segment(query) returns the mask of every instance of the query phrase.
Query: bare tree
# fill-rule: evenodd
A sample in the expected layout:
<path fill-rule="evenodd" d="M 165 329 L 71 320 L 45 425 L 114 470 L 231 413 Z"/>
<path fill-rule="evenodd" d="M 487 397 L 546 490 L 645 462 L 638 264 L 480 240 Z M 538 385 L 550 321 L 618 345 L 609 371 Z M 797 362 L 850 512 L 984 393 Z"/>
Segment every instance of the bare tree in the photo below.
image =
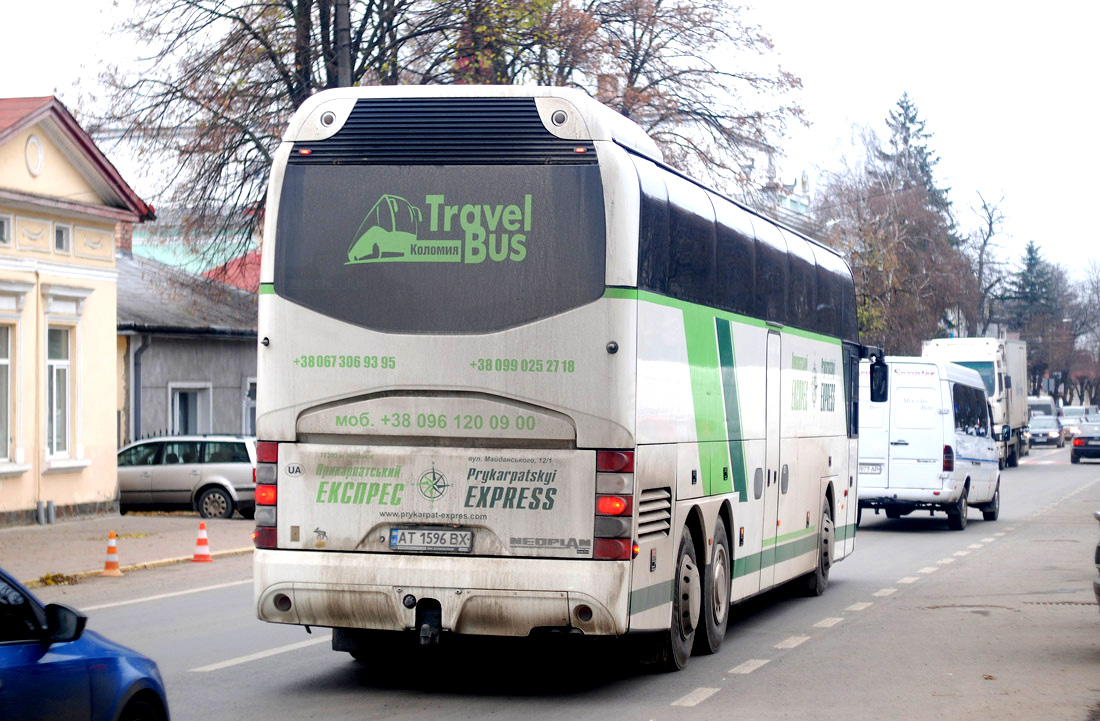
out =
<path fill-rule="evenodd" d="M 610 104 L 640 123 L 667 152 L 669 161 L 687 169 L 702 169 L 733 184 L 747 180 L 741 168 L 760 147 L 774 152 L 788 120 L 802 117 L 800 107 L 784 98 L 801 85 L 797 78 L 771 65 L 771 40 L 719 0 L 401 0 L 354 0 L 350 3 L 352 79 L 353 84 L 484 82 L 507 83 L 536 82 L 575 86 L 595 94 L 603 77 L 617 80 Z M 150 166 L 172 168 L 155 197 L 159 204 L 176 207 L 183 237 L 215 240 L 208 247 L 222 260 L 250 248 L 261 221 L 271 155 L 293 110 L 315 92 L 338 85 L 334 0 L 150 0 L 123 24 L 121 37 L 139 39 L 148 55 L 128 69 L 108 69 L 109 110 L 88 122 L 136 144 Z"/>
<path fill-rule="evenodd" d="M 980 337 L 985 336 L 996 317 L 998 296 L 1005 281 L 1005 263 L 997 258 L 997 239 L 1001 235 L 1005 218 L 1000 209 L 1003 198 L 991 203 L 979 191 L 978 196 L 979 204 L 971 208 L 979 218 L 979 227 L 969 235 L 965 247 L 976 282 L 976 306 L 972 309 L 976 335 Z"/>

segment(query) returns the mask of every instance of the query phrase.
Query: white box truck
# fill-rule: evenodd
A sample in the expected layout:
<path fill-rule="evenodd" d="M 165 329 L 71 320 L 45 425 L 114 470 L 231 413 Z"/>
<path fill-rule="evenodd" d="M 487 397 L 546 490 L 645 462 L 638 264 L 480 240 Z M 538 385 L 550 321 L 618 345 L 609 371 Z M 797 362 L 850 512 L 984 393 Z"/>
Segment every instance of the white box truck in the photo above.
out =
<path fill-rule="evenodd" d="M 946 338 L 924 341 L 922 349 L 922 356 L 950 361 L 975 370 L 982 376 L 993 411 L 994 424 L 999 436 L 998 449 L 1001 466 L 1016 467 L 1021 456 L 1027 454 L 1028 448 L 1025 432 L 1029 416 L 1027 393 L 1027 351 L 1025 341 L 992 338 Z"/>

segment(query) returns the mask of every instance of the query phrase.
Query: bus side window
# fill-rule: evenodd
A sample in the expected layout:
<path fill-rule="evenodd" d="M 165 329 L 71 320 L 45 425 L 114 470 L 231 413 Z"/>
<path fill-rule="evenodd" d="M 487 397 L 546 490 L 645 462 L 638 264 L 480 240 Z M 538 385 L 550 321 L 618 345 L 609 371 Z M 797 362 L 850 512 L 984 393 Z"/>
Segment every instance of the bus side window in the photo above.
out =
<path fill-rule="evenodd" d="M 660 170 L 650 162 L 636 157 L 634 161 L 639 175 L 640 187 L 639 265 L 638 288 L 662 294 L 668 294 L 669 220 L 668 193 Z"/>
<path fill-rule="evenodd" d="M 747 315 L 753 313 L 754 303 L 755 269 L 755 247 L 754 232 L 750 214 L 727 200 L 712 195 L 711 199 L 715 208 L 717 224 L 717 238 L 716 291 L 715 304 L 724 310 Z"/>
<path fill-rule="evenodd" d="M 671 175 L 666 178 L 669 200 L 668 294 L 672 297 L 706 305 L 715 305 L 716 248 L 716 235 L 714 209 L 707 193 L 700 188 L 676 176 Z"/>
<path fill-rule="evenodd" d="M 788 267 L 789 260 L 785 241 L 778 227 L 762 222 L 753 225 L 756 231 L 756 265 L 755 294 L 756 300 L 753 315 L 758 318 L 783 323 L 788 321 L 787 295 L 789 275 Z"/>
<path fill-rule="evenodd" d="M 816 276 L 816 261 L 808 243 L 801 237 L 789 231 L 781 231 L 788 248 L 788 296 L 787 323 L 802 328 L 823 332 L 817 325 L 816 305 L 817 301 Z"/>

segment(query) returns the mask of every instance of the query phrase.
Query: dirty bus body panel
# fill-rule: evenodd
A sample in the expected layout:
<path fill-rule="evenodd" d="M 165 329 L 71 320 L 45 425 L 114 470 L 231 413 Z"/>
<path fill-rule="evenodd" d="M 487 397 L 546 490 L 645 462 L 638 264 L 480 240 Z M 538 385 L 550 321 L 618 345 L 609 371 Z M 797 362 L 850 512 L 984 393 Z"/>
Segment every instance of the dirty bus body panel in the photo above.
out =
<path fill-rule="evenodd" d="M 261 620 L 337 628 L 333 647 L 356 653 L 364 632 L 415 630 L 429 643 L 441 632 L 522 636 L 544 628 L 610 636 L 649 630 L 667 665 L 681 668 L 691 650 L 716 651 L 730 603 L 801 575 L 820 593 L 830 564 L 852 551 L 856 508 L 846 500 L 855 475 L 854 386 L 858 358 L 851 273 L 836 255 L 661 166 L 655 146 L 635 125 L 581 94 L 556 88 L 351 88 L 321 93 L 302 106 L 290 125 L 273 167 L 266 219 L 260 303 L 256 603 Z"/>

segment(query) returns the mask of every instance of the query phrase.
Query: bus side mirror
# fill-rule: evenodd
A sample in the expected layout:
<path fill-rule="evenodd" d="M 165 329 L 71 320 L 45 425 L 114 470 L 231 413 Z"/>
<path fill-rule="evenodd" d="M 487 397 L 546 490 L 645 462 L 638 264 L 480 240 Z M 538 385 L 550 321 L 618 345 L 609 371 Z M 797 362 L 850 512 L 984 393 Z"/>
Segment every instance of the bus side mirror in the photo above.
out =
<path fill-rule="evenodd" d="M 870 371 L 870 381 L 871 401 L 876 403 L 885 402 L 888 397 L 888 365 L 879 359 L 871 364 Z"/>

